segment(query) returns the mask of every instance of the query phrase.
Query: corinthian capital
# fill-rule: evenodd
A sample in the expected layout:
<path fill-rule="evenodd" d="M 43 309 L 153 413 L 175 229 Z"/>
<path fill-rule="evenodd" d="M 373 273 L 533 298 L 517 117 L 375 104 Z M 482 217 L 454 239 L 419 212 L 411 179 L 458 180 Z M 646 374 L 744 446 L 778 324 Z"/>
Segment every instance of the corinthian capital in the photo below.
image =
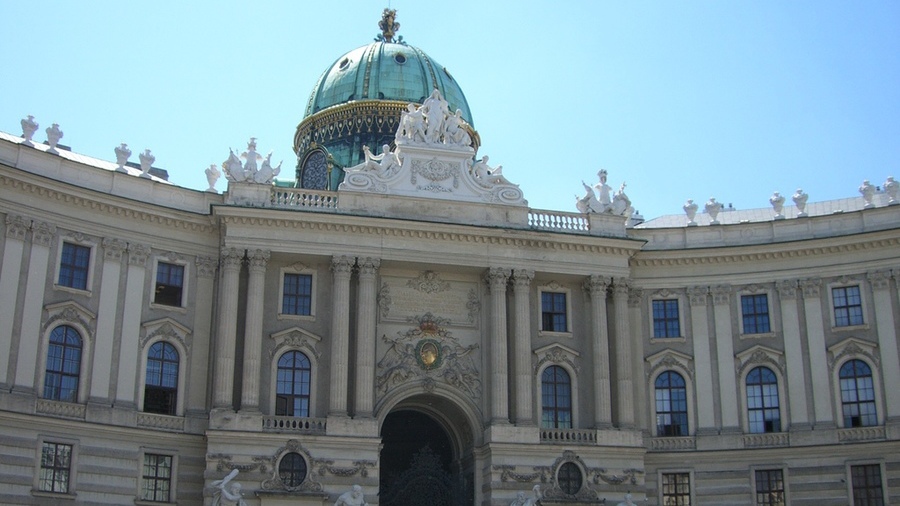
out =
<path fill-rule="evenodd" d="M 485 274 L 485 279 L 492 291 L 501 289 L 505 290 L 510 276 L 510 269 L 499 267 L 491 267 Z"/>
<path fill-rule="evenodd" d="M 514 269 L 512 272 L 513 276 L 512 277 L 513 281 L 514 289 L 526 289 L 530 286 L 532 281 L 534 277 L 534 271 L 527 269 Z"/>
<path fill-rule="evenodd" d="M 605 276 L 596 275 L 592 275 L 585 279 L 582 286 L 585 291 L 589 293 L 592 298 L 599 297 L 605 299 L 611 285 L 611 279 Z"/>
<path fill-rule="evenodd" d="M 810 278 L 810 279 L 799 280 L 799 285 L 802 290 L 804 298 L 816 298 L 820 296 L 820 292 L 822 281 L 818 278 Z"/>
<path fill-rule="evenodd" d="M 358 258 L 358 264 L 359 274 L 362 276 L 374 276 L 377 272 L 380 266 L 380 259 L 376 258 L 367 257 L 363 258 Z"/>
<path fill-rule="evenodd" d="M 256 249 L 254 250 L 248 251 L 248 260 L 250 269 L 255 270 L 264 270 L 270 258 L 271 254 L 269 250 Z"/>
<path fill-rule="evenodd" d="M 694 286 L 686 288 L 690 305 L 698 307 L 705 306 L 708 302 L 709 288 L 705 286 Z"/>
<path fill-rule="evenodd" d="M 353 263 L 354 263 L 352 258 L 344 255 L 337 255 L 332 258 L 331 270 L 336 276 L 340 275 L 344 275 L 349 276 L 352 271 Z"/>
<path fill-rule="evenodd" d="M 780 298 L 786 300 L 796 299 L 797 295 L 797 280 L 780 280 L 776 282 L 776 288 L 778 291 Z"/>

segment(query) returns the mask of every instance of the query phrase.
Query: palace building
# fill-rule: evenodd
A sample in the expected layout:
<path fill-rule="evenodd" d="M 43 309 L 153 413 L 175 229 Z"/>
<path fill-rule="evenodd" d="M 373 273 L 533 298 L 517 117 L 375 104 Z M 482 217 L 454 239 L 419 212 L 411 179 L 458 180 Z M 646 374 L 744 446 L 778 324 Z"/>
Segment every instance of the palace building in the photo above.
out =
<path fill-rule="evenodd" d="M 251 138 L 246 150 L 207 170 L 210 191 L 174 186 L 146 151 L 135 164 L 126 145 L 116 148 L 116 163 L 81 155 L 61 145 L 56 124 L 40 143 L 35 118 L 22 119 L 22 135 L 0 135 L 0 504 L 330 505 L 335 504 L 474 506 L 612 504 L 681 505 L 900 505 L 900 209 L 895 181 L 860 186 L 859 196 L 824 203 L 773 195 L 771 209 L 728 210 L 712 200 L 703 208 L 689 201 L 683 214 L 640 220 L 624 192 L 611 190 L 604 170 L 571 212 L 531 209 L 513 173 L 491 166 L 462 90 L 451 73 L 423 51 L 397 38 L 393 11 L 385 10 L 379 40 L 339 56 L 315 84 L 295 135 L 296 179 L 283 182 Z M 213 188 L 220 174 L 229 181 L 222 195 Z"/>

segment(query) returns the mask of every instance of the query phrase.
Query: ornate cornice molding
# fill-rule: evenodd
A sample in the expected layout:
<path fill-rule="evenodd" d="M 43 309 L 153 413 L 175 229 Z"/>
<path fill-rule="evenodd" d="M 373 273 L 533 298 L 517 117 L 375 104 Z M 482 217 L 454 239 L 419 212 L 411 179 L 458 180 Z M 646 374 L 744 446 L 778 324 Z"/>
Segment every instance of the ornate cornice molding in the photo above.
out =
<path fill-rule="evenodd" d="M 88 210 L 93 214 L 104 213 L 110 215 L 164 226 L 170 228 L 177 228 L 197 233 L 207 234 L 215 232 L 218 228 L 211 222 L 201 223 L 165 216 L 160 213 L 148 212 L 79 195 L 42 186 L 10 177 L 6 175 L 0 175 L 0 185 L 7 186 L 18 192 L 31 194 L 38 198 L 50 199 L 81 207 Z M 143 205 L 158 207 L 162 212 L 170 209 L 158 204 L 147 203 Z M 116 195 L 107 195 L 112 199 L 127 199 Z M 72 186 L 80 190 L 93 191 L 82 187 Z M 196 215 L 203 216 L 208 222 L 208 215 Z M 177 212 L 186 213 L 191 212 L 178 210 Z M 61 181 L 60 184 L 68 184 Z"/>

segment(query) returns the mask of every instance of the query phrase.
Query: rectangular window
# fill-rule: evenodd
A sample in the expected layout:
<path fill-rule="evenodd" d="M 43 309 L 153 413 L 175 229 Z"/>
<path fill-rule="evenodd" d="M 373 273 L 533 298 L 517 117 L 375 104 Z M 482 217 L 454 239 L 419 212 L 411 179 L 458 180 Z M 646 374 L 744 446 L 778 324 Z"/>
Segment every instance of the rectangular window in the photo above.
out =
<path fill-rule="evenodd" d="M 746 334 L 764 334 L 770 332 L 770 325 L 767 296 L 766 294 L 757 294 L 753 295 L 745 295 L 741 296 L 741 302 L 743 326 L 743 332 Z"/>
<path fill-rule="evenodd" d="M 778 469 L 776 470 L 755 470 L 755 483 L 756 487 L 755 496 L 756 497 L 755 504 L 758 506 L 785 506 L 785 490 L 782 470 Z"/>
<path fill-rule="evenodd" d="M 282 314 L 298 315 L 302 315 L 306 316 L 311 315 L 312 291 L 312 275 L 308 274 L 301 274 L 285 273 L 283 281 Z"/>
<path fill-rule="evenodd" d="M 550 292 L 541 292 L 542 316 L 542 331 L 555 332 L 568 332 L 567 321 L 567 310 L 566 293 Z"/>
<path fill-rule="evenodd" d="M 182 307 L 182 296 L 184 281 L 184 265 L 159 262 L 157 266 L 157 270 L 154 303 L 169 306 Z"/>
<path fill-rule="evenodd" d="M 859 286 L 850 286 L 848 287 L 837 287 L 832 289 L 835 323 L 836 327 L 863 325 L 863 315 L 861 298 Z"/>
<path fill-rule="evenodd" d="M 62 248 L 59 271 L 58 285 L 83 290 L 87 289 L 89 265 L 91 249 L 90 247 L 64 242 Z"/>
<path fill-rule="evenodd" d="M 862 465 L 851 466 L 852 491 L 853 495 L 853 506 L 883 506 L 884 502 L 880 465 L 876 464 Z"/>
<path fill-rule="evenodd" d="M 657 338 L 681 337 L 679 317 L 678 304 L 678 299 L 668 299 L 666 300 L 652 300 L 653 327 L 653 337 Z"/>
<path fill-rule="evenodd" d="M 42 491 L 57 493 L 69 493 L 73 446 L 69 444 L 47 442 L 42 443 L 41 463 L 38 488 Z"/>
<path fill-rule="evenodd" d="M 172 479 L 173 456 L 169 455 L 149 454 L 144 454 L 141 491 L 141 500 L 155 502 L 161 502 L 165 503 L 170 502 Z"/>
<path fill-rule="evenodd" d="M 666 473 L 662 475 L 662 504 L 666 506 L 689 506 L 691 503 L 690 486 L 690 473 Z"/>

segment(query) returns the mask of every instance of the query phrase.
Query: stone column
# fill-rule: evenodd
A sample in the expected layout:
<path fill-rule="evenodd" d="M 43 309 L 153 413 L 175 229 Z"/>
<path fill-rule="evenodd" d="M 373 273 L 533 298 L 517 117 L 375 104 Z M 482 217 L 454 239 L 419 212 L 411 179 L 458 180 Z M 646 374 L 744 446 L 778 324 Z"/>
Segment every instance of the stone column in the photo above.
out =
<path fill-rule="evenodd" d="M 374 402 L 376 331 L 377 301 L 377 273 L 380 266 L 380 259 L 367 257 L 359 260 L 359 289 L 357 315 L 357 347 L 355 401 L 355 417 L 372 418 Z"/>
<path fill-rule="evenodd" d="M 691 308 L 692 339 L 694 346 L 694 361 L 696 376 L 694 387 L 698 412 L 697 416 L 698 432 L 705 431 L 715 431 L 715 412 L 710 341 L 707 307 L 708 303 L 708 288 L 704 286 L 694 286 L 687 289 L 688 296 Z"/>
<path fill-rule="evenodd" d="M 786 363 L 793 365 L 787 368 L 787 391 L 790 410 L 790 420 L 791 428 L 809 428 L 809 406 L 807 402 L 807 393 L 805 377 L 805 371 L 808 367 L 807 358 L 803 352 L 798 308 L 797 303 L 797 280 L 783 280 L 775 283 L 779 296 Z"/>
<path fill-rule="evenodd" d="M 610 351 L 609 343 L 607 313 L 607 297 L 610 284 L 609 278 L 597 275 L 591 275 L 583 284 L 590 297 L 590 317 L 592 333 L 591 345 L 593 369 L 594 413 L 595 426 L 599 429 L 607 429 L 612 427 L 611 389 L 609 355 Z"/>
<path fill-rule="evenodd" d="M 613 296 L 615 323 L 615 343 L 617 387 L 617 420 L 619 429 L 631 429 L 635 428 L 634 403 L 634 392 L 631 367 L 632 367 L 631 352 L 632 341 L 628 308 L 629 286 L 626 278 L 617 278 L 613 287 Z"/>
<path fill-rule="evenodd" d="M 19 280 L 21 272 L 25 238 L 30 224 L 22 216 L 6 215 L 6 239 L 3 252 L 2 265 L 0 272 L 0 350 L 7 352 L 13 350 L 13 326 L 15 319 L 19 288 Z M 14 355 L 10 353 L 4 356 L 0 356 L 0 383 L 4 390 L 13 379 L 8 377 L 9 370 L 15 366 L 9 361 L 13 360 Z"/>
<path fill-rule="evenodd" d="M 643 289 L 631 287 L 629 291 L 628 300 L 630 327 L 635 330 L 632 342 L 632 360 L 631 375 L 633 383 L 635 397 L 638 401 L 635 407 L 636 428 L 642 430 L 648 430 L 650 419 L 650 402 L 654 402 L 647 396 L 647 382 L 644 374 L 645 364 L 643 342 L 641 329 L 644 321 L 644 316 L 642 312 L 643 302 Z"/>
<path fill-rule="evenodd" d="M 101 281 L 99 293 L 99 310 L 97 316 L 97 326 L 93 354 L 90 393 L 90 401 L 108 403 L 111 394 L 110 390 L 113 362 L 113 352 L 116 342 L 117 335 L 115 327 L 120 299 L 119 290 L 121 271 L 122 257 L 128 245 L 122 240 L 111 238 L 104 238 L 102 242 L 104 257 L 101 274 Z"/>
<path fill-rule="evenodd" d="M 492 424 L 509 424 L 508 405 L 507 327 L 506 293 L 510 269 L 491 267 L 486 276 L 490 288 L 491 300 L 491 338 L 490 342 L 491 382 L 490 411 Z"/>
<path fill-rule="evenodd" d="M 44 292 L 48 271 L 50 252 L 50 246 L 56 233 L 56 226 L 43 222 L 34 222 L 32 226 L 32 245 L 25 290 L 25 296 L 22 314 L 21 333 L 25 338 L 20 340 L 18 352 L 18 358 L 15 376 L 15 388 L 28 391 L 34 388 L 35 369 L 38 365 L 38 349 L 42 338 L 41 317 L 44 305 Z M 83 339 L 89 339 L 89 336 L 82 336 Z"/>
<path fill-rule="evenodd" d="M 834 426 L 832 408 L 831 388 L 827 364 L 828 359 L 824 333 L 822 302 L 820 298 L 821 278 L 801 280 L 799 284 L 803 294 L 804 309 L 806 318 L 808 351 L 812 384 L 815 421 L 815 426 Z"/>
<path fill-rule="evenodd" d="M 248 252 L 248 265 L 249 273 L 244 340 L 243 373 L 241 404 L 241 412 L 259 412 L 261 354 L 262 342 L 263 314 L 265 291 L 264 287 L 266 267 L 270 257 L 270 251 L 266 250 L 256 249 Z"/>
<path fill-rule="evenodd" d="M 332 322 L 331 337 L 330 392 L 328 416 L 341 417 L 347 417 L 347 406 L 349 366 L 348 362 L 349 346 L 349 317 L 350 281 L 354 259 L 346 256 L 334 256 L 332 260 L 333 283 Z"/>
<path fill-rule="evenodd" d="M 731 297 L 732 287 L 724 285 L 712 287 L 715 329 L 719 383 L 719 399 L 723 431 L 740 432 L 740 427 L 737 398 L 740 393 L 737 386 L 734 364 L 735 363 L 731 311 Z"/>
<path fill-rule="evenodd" d="M 236 350 L 236 335 L 238 300 L 239 278 L 244 252 L 235 248 L 223 248 L 220 255 L 220 284 L 217 314 L 218 321 L 215 350 L 215 373 L 213 395 L 213 408 L 233 409 L 234 374 Z"/>
<path fill-rule="evenodd" d="M 900 364 L 898 357 L 898 345 L 896 329 L 896 321 L 892 309 L 892 302 L 890 288 L 890 271 L 882 270 L 869 273 L 868 278 L 873 289 L 876 326 L 881 362 L 882 384 L 886 386 L 885 390 L 886 410 L 885 408 L 886 419 L 900 419 Z"/>
<path fill-rule="evenodd" d="M 517 426 L 534 426 L 533 393 L 533 383 L 534 379 L 531 371 L 532 359 L 530 294 L 534 271 L 525 269 L 514 269 L 513 274 L 514 314 L 513 346 L 514 364 L 513 389 L 515 393 L 515 422 Z"/>
<path fill-rule="evenodd" d="M 188 366 L 188 376 L 185 409 L 185 415 L 203 416 L 206 412 L 208 400 L 207 395 L 210 362 L 212 319 L 213 303 L 215 299 L 214 288 L 214 279 L 216 272 L 217 259 L 210 257 L 197 257 L 195 261 L 197 272 L 197 284 L 195 292 L 194 305 L 195 309 L 193 322 L 192 339 L 192 344 Z"/>
<path fill-rule="evenodd" d="M 140 354 L 138 348 L 141 329 L 141 317 L 144 304 L 144 297 L 147 292 L 145 285 L 145 270 L 151 251 L 150 247 L 142 244 L 129 244 L 127 249 L 128 259 L 123 305 L 122 329 L 121 333 L 124 338 L 119 339 L 119 353 L 116 378 L 113 388 L 117 407 L 128 408 L 135 407 L 138 396 L 136 387 L 140 373 L 139 367 L 143 367 L 139 360 Z"/>

